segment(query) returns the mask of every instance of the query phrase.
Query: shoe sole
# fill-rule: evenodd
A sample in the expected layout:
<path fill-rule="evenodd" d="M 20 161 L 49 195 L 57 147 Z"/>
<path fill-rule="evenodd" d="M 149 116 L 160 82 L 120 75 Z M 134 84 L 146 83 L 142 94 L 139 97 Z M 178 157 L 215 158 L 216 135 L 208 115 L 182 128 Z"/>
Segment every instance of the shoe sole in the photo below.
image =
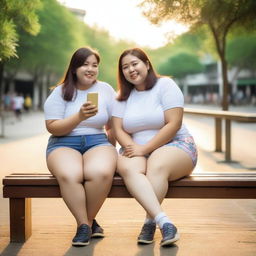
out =
<path fill-rule="evenodd" d="M 91 236 L 91 238 L 103 238 L 106 236 L 104 234 L 100 233 L 93 233 Z"/>
<path fill-rule="evenodd" d="M 87 242 L 72 242 L 72 245 L 75 246 L 84 246 L 89 245 L 89 241 Z"/>
<path fill-rule="evenodd" d="M 180 239 L 180 237 L 178 233 L 177 233 L 173 239 L 167 240 L 161 243 L 160 245 L 163 246 L 170 246 L 171 245 Z"/>
<path fill-rule="evenodd" d="M 150 244 L 154 242 L 154 240 L 149 241 L 147 240 L 137 240 L 137 243 L 140 244 Z"/>

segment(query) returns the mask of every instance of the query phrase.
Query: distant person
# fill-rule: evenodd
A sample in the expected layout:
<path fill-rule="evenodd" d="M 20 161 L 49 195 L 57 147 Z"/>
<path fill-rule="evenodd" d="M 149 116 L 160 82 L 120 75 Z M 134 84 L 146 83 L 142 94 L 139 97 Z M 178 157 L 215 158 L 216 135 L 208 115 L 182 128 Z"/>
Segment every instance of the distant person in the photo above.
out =
<path fill-rule="evenodd" d="M 61 194 L 67 206 L 75 218 L 77 223 L 77 231 L 72 241 L 72 245 L 77 246 L 83 246 L 88 245 L 91 237 L 104 237 L 103 229 L 100 227 L 95 218 L 110 190 L 116 166 L 117 151 L 114 146 L 115 142 L 112 133 L 111 123 L 112 107 L 115 97 L 115 92 L 111 86 L 105 82 L 97 80 L 99 69 L 100 56 L 97 52 L 89 48 L 80 48 L 73 54 L 63 82 L 55 88 L 45 102 L 44 107 L 47 130 L 52 134 L 49 139 L 47 149 L 47 164 L 50 171 L 57 179 L 60 186 Z M 91 92 L 98 93 L 98 107 L 91 102 L 87 100 L 87 94 Z"/>
<path fill-rule="evenodd" d="M 24 101 L 24 97 L 20 94 L 22 93 L 18 93 L 13 97 L 12 101 L 13 99 L 13 109 L 17 120 L 21 120 L 22 113 Z"/>
<path fill-rule="evenodd" d="M 135 48 L 124 51 L 119 58 L 118 67 L 118 83 L 119 89 L 118 100 L 115 105 L 113 111 L 113 125 L 116 138 L 121 146 L 120 154 L 118 158 L 117 167 L 118 172 L 123 178 L 127 188 L 130 193 L 141 205 L 147 213 L 143 227 L 137 241 L 142 244 L 149 244 L 153 242 L 156 225 L 160 228 L 162 235 L 161 246 L 171 245 L 179 239 L 178 230 L 171 220 L 162 209 L 161 204 L 168 190 L 168 182 L 189 175 L 195 167 L 197 160 L 197 153 L 196 146 L 192 137 L 183 123 L 183 108 L 184 100 L 182 92 L 174 81 L 167 77 L 162 77 L 156 74 L 148 57 L 141 49 Z"/>
<path fill-rule="evenodd" d="M 32 99 L 30 95 L 28 95 L 30 94 L 26 95 L 24 102 L 24 108 L 26 112 L 29 112 L 32 106 Z"/>
<path fill-rule="evenodd" d="M 4 101 L 3 99 L 4 103 L 4 110 L 7 111 L 11 110 L 11 99 L 12 101 L 10 93 L 6 93 L 3 97 Z"/>

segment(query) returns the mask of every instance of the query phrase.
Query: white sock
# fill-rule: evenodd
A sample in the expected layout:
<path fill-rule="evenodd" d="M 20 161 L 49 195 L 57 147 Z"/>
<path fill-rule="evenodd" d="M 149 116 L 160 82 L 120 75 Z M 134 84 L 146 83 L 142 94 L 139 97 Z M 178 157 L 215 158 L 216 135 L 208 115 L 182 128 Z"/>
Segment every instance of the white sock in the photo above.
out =
<path fill-rule="evenodd" d="M 153 223 L 151 224 L 156 223 L 154 219 L 150 218 L 146 218 L 144 222 L 144 224 L 146 224 Z"/>
<path fill-rule="evenodd" d="M 155 218 L 155 220 L 160 229 L 162 229 L 162 228 L 165 223 L 172 223 L 171 221 L 164 212 L 162 212 L 158 214 Z"/>

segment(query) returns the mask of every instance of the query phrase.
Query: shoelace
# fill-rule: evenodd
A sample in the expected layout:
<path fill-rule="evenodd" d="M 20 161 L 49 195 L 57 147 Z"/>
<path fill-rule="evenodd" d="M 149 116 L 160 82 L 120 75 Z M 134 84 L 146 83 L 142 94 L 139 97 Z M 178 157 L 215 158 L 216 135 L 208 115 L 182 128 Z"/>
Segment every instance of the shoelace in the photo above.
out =
<path fill-rule="evenodd" d="M 163 230 L 163 235 L 166 236 L 170 235 L 171 233 L 172 237 L 175 232 L 175 227 L 171 224 L 166 225 L 164 226 L 162 232 Z"/>
<path fill-rule="evenodd" d="M 80 238 L 79 239 L 84 237 L 84 234 L 88 234 L 89 232 L 89 228 L 88 227 L 83 225 L 84 226 L 79 227 L 76 234 L 76 238 Z"/>
<path fill-rule="evenodd" d="M 155 224 L 144 224 L 143 228 L 141 233 L 146 233 L 153 234 L 155 230 Z"/>

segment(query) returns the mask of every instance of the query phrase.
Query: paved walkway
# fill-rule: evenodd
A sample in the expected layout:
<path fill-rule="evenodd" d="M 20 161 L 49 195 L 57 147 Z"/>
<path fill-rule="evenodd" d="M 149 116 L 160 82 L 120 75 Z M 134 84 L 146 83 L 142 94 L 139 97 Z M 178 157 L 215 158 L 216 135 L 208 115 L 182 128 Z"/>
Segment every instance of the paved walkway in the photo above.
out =
<path fill-rule="evenodd" d="M 2 198 L 2 188 L 1 186 L 0 209 L 0 255 L 18 255 L 54 256 L 69 255 L 120 256 L 131 256 L 176 255 L 187 256 L 200 255 L 213 256 L 217 255 L 238 256 L 256 256 L 256 200 L 178 199 L 166 199 L 163 204 L 164 209 L 179 228 L 181 239 L 173 248 L 163 249 L 159 247 L 160 234 L 157 230 L 155 243 L 148 246 L 137 246 L 136 241 L 144 216 L 144 212 L 134 199 L 107 199 L 97 218 L 105 230 L 107 237 L 101 240 L 94 240 L 89 246 L 82 248 L 73 248 L 70 243 L 75 231 L 75 222 L 61 199 L 33 199 L 32 205 L 33 225 L 33 235 L 25 244 L 9 244 L 9 237 L 8 200 Z M 43 115 L 40 111 L 23 117 L 23 121 L 8 124 L 7 138 L 0 139 L 0 178 L 11 172 L 47 172 L 44 156 L 48 135 L 44 127 Z M 199 147 L 199 162 L 195 171 L 254 171 L 256 166 L 254 148 L 256 144 L 255 139 L 256 130 L 254 124 L 247 127 L 242 124 L 236 124 L 233 134 L 235 147 L 232 153 L 239 163 L 227 164 L 222 162 L 223 154 L 212 153 L 213 146 L 212 141 L 212 121 L 186 117 L 185 121 L 194 136 Z"/>

